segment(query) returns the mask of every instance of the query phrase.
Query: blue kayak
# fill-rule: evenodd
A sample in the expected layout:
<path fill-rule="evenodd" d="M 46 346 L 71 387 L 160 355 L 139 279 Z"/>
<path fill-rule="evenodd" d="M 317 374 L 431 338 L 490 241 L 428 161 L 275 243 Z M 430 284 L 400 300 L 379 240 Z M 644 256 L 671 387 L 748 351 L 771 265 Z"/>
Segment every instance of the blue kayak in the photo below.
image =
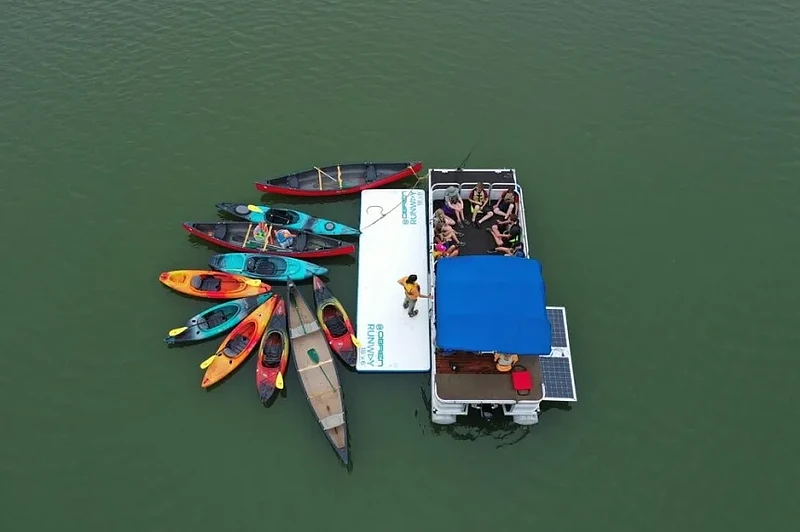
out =
<path fill-rule="evenodd" d="M 315 275 L 324 276 L 329 272 L 327 268 L 299 259 L 289 257 L 244 253 L 229 253 L 213 255 L 208 262 L 211 268 L 228 273 L 274 282 L 301 281 L 310 278 Z"/>
<path fill-rule="evenodd" d="M 329 236 L 359 236 L 360 230 L 329 220 L 312 216 L 297 210 L 277 208 L 262 205 L 254 206 L 259 211 L 251 211 L 246 204 L 228 203 L 217 203 L 217 209 L 254 223 L 264 222 L 289 229 L 301 230 L 320 235 Z"/>
<path fill-rule="evenodd" d="M 200 341 L 208 339 L 232 329 L 254 310 L 273 296 L 272 291 L 256 296 L 227 301 L 209 308 L 187 320 L 184 326 L 172 330 L 164 340 L 169 344 Z"/>

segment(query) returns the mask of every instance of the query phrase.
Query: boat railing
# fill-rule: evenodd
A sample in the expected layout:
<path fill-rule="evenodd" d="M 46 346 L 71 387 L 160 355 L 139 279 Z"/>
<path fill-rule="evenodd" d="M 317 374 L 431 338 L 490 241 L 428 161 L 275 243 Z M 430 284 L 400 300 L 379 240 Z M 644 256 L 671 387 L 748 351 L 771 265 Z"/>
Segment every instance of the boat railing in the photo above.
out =
<path fill-rule="evenodd" d="M 522 187 L 517 182 L 514 186 L 517 197 L 519 209 L 518 217 L 522 230 L 522 240 L 526 257 L 530 257 L 530 251 L 528 239 L 527 223 L 526 218 L 526 213 L 524 204 Z"/>
<path fill-rule="evenodd" d="M 477 182 L 467 182 L 461 183 L 449 182 L 447 183 L 438 183 L 431 185 L 429 202 L 432 210 L 432 203 L 436 201 L 444 200 L 445 192 L 449 187 L 455 187 L 459 192 L 459 196 L 463 199 L 467 199 L 472 190 L 477 184 Z M 519 194 L 519 185 L 515 183 L 489 183 L 487 188 L 490 201 L 497 201 L 505 191 L 512 189 Z"/>

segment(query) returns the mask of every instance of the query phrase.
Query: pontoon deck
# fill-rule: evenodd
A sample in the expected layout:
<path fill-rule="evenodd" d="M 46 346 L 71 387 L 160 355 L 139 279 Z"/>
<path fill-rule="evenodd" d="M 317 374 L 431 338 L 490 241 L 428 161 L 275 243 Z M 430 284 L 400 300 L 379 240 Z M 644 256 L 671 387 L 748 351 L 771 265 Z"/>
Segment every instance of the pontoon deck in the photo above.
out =
<path fill-rule="evenodd" d="M 527 395 L 521 395 L 514 389 L 509 373 L 499 372 L 496 368 L 492 349 L 483 348 L 479 351 L 464 350 L 450 350 L 446 352 L 437 343 L 437 311 L 443 313 L 451 310 L 440 308 L 453 300 L 442 301 L 436 299 L 431 311 L 430 330 L 432 421 L 441 424 L 455 423 L 459 415 L 466 415 L 471 407 L 479 408 L 485 405 L 502 408 L 502 412 L 521 424 L 537 424 L 541 401 L 573 402 L 577 400 L 573 373 L 565 307 L 545 307 L 544 312 L 549 323 L 550 349 L 544 348 L 536 355 L 520 356 L 517 365 L 530 371 L 533 387 Z M 477 182 L 484 183 L 489 194 L 490 206 L 507 191 L 513 191 L 517 197 L 523 249 L 529 253 L 523 194 L 513 169 L 469 170 L 450 170 L 434 169 L 429 171 L 428 186 L 429 251 L 434 247 L 433 212 L 443 205 L 444 194 L 448 187 L 455 187 L 465 202 L 465 218 L 470 220 L 468 195 Z M 478 227 L 468 224 L 458 228 L 464 245 L 459 248 L 459 257 L 491 254 L 496 244 L 488 230 L 495 218 Z M 509 311 L 501 305 L 502 295 L 487 293 L 479 288 L 465 286 L 462 290 L 472 290 L 477 294 L 475 305 L 488 306 L 487 312 L 500 313 Z M 436 263 L 431 252 L 429 268 L 430 292 L 437 295 Z M 508 331 L 497 330 L 498 347 Z M 456 258 L 442 258 L 438 261 L 459 260 Z M 542 284 L 541 306 L 544 297 Z M 470 328 L 481 327 L 474 323 Z M 525 259 L 507 258 L 516 261 Z"/>

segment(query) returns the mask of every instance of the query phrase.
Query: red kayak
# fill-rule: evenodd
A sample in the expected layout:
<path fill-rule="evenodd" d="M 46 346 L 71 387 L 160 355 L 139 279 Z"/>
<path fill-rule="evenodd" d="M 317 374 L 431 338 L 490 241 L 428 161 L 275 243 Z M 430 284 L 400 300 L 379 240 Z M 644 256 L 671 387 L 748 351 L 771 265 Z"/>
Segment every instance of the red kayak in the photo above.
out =
<path fill-rule="evenodd" d="M 357 359 L 357 350 L 354 329 L 348 315 L 339 301 L 331 292 L 319 277 L 314 276 L 313 282 L 317 319 L 320 324 L 328 342 L 334 352 L 349 366 L 355 367 Z"/>
<path fill-rule="evenodd" d="M 274 394 L 277 389 L 283 389 L 283 382 L 287 367 L 290 347 L 289 338 L 287 332 L 287 321 L 285 300 L 276 294 L 273 298 L 277 300 L 265 332 L 262 338 L 258 353 L 258 360 L 256 366 L 256 385 L 262 402 L 266 403 Z"/>
<path fill-rule="evenodd" d="M 301 258 L 316 258 L 346 255 L 355 252 L 355 245 L 325 236 L 294 229 L 288 231 L 292 234 L 290 243 L 287 239 L 285 246 L 281 245 L 277 237 L 282 236 L 276 232 L 284 230 L 265 223 L 237 222 L 213 222 L 207 223 L 183 222 L 184 229 L 193 235 L 223 247 L 242 252 L 253 253 L 261 253 Z"/>
<path fill-rule="evenodd" d="M 364 163 L 346 164 L 323 167 L 315 167 L 309 170 L 284 176 L 261 182 L 256 182 L 257 189 L 264 192 L 296 196 L 334 196 L 358 193 L 365 190 L 383 186 L 413 176 L 419 176 L 422 166 L 422 162 L 400 162 L 396 163 Z"/>

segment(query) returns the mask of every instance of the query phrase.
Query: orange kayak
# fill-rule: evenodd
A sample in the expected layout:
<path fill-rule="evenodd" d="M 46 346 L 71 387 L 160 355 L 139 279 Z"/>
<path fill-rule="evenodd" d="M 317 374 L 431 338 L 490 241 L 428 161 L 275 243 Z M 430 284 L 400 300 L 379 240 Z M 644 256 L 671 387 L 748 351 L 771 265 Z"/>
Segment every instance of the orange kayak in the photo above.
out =
<path fill-rule="evenodd" d="M 216 356 L 206 370 L 204 377 L 201 383 L 201 388 L 207 388 L 217 383 L 227 376 L 245 361 L 253 350 L 260 342 L 278 298 L 273 297 L 258 307 L 230 332 L 217 350 Z"/>
<path fill-rule="evenodd" d="M 212 270 L 175 270 L 161 273 L 159 279 L 163 284 L 174 290 L 187 295 L 212 299 L 231 299 L 256 296 L 271 291 L 271 286 L 259 280 Z"/>

